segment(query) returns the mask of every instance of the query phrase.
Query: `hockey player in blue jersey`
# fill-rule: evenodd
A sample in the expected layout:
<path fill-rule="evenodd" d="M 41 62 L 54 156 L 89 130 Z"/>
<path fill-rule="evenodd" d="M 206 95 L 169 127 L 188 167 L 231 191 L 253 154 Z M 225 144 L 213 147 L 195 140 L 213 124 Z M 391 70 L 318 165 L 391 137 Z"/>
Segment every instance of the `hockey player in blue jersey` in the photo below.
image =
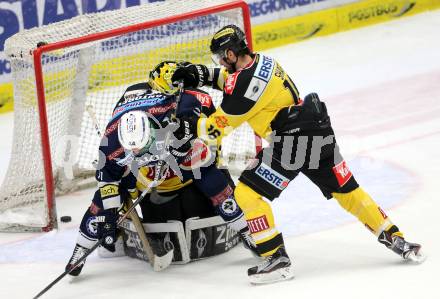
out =
<path fill-rule="evenodd" d="M 176 101 L 179 91 L 172 85 L 171 77 L 178 64 L 174 62 L 166 61 L 156 66 L 149 76 L 149 81 L 129 86 L 115 106 L 112 116 L 107 126 L 99 148 L 100 152 L 100 159 L 96 173 L 98 188 L 89 207 L 83 217 L 74 251 L 66 267 L 68 271 L 99 239 L 104 238 L 103 247 L 114 252 L 114 244 L 117 238 L 117 230 L 116 223 L 119 216 L 119 211 L 125 200 L 138 198 L 138 190 L 135 185 L 140 175 L 150 183 L 157 170 L 156 164 L 160 159 L 166 162 L 166 171 L 161 175 L 162 179 L 156 190 L 179 195 L 184 188 L 194 188 L 194 193 L 190 190 L 187 202 L 181 197 L 182 206 L 171 204 L 168 209 L 154 209 L 148 195 L 141 206 L 145 222 L 150 221 L 184 220 L 191 217 L 204 217 L 216 214 L 231 224 L 232 228 L 238 232 L 246 247 L 252 249 L 255 245 L 252 240 L 242 212 L 233 196 L 233 184 L 228 175 L 215 166 L 215 149 L 211 149 L 203 142 L 188 142 L 194 139 L 180 130 L 178 135 L 170 134 L 172 141 L 167 149 L 164 138 L 170 130 L 175 131 L 176 125 L 169 119 L 176 106 Z M 182 91 L 176 113 L 177 117 L 196 113 L 207 116 L 215 111 L 211 98 L 207 93 L 197 89 L 187 89 Z M 73 269 L 69 274 L 75 276 L 79 275 L 84 263 Z"/>

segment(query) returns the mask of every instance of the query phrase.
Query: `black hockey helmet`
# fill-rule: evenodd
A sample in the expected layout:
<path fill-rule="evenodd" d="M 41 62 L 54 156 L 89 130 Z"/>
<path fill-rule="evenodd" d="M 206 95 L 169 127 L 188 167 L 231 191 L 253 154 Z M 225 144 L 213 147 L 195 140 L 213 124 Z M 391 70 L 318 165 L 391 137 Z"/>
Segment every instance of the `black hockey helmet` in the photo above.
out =
<path fill-rule="evenodd" d="M 213 54 L 218 54 L 224 57 L 226 49 L 232 50 L 237 56 L 245 51 L 249 52 L 245 34 L 238 26 L 234 25 L 225 26 L 215 33 L 211 41 L 210 49 Z"/>

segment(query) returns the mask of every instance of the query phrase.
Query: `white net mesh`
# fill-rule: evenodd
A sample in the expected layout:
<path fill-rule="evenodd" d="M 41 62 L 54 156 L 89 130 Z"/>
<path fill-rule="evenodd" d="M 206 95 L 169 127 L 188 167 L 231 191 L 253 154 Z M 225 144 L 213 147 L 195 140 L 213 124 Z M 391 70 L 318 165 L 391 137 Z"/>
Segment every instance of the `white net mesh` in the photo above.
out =
<path fill-rule="evenodd" d="M 149 70 L 162 60 L 184 60 L 196 63 L 210 64 L 209 41 L 213 34 L 223 26 L 232 23 L 244 28 L 242 10 L 237 8 L 213 12 L 168 24 L 165 18 L 176 14 L 185 13 L 229 2 L 225 1 L 188 0 L 155 3 L 121 10 L 81 16 L 69 20 L 19 33 L 6 41 L 5 48 L 11 62 L 14 80 L 14 135 L 12 155 L 6 176 L 0 190 L 0 230 L 38 230 L 47 225 L 49 221 L 44 176 L 44 167 L 32 52 L 40 42 L 55 43 L 134 25 L 129 31 L 123 29 L 117 36 L 80 44 L 43 54 L 42 64 L 52 167 L 57 194 L 66 192 L 88 182 L 93 182 L 94 169 L 92 163 L 97 157 L 99 140 L 90 117 L 84 108 L 88 105 L 92 106 L 100 126 L 104 127 L 110 118 L 113 107 L 127 86 L 137 82 L 145 81 Z M 246 125 L 232 133 L 222 144 L 225 162 L 255 156 L 254 136 L 251 129 Z M 148 21 L 163 20 L 155 27 L 136 26 Z M 215 103 L 219 104 L 221 93 L 213 93 Z M 244 162 L 238 166 L 243 168 Z"/>

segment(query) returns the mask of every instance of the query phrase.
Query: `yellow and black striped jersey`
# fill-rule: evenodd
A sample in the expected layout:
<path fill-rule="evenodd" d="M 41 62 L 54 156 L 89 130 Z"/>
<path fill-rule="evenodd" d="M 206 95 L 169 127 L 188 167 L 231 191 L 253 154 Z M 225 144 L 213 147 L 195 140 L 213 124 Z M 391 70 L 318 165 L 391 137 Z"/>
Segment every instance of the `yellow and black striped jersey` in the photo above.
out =
<path fill-rule="evenodd" d="M 260 54 L 255 54 L 252 62 L 244 68 L 230 74 L 223 68 L 214 69 L 213 86 L 223 91 L 223 99 L 221 104 L 213 114 L 206 118 L 200 118 L 198 122 L 198 133 L 199 137 L 207 139 L 217 139 L 219 142 L 223 136 L 233 129 L 247 121 L 256 133 L 263 138 L 271 133 L 270 123 L 281 109 L 300 102 L 299 93 L 294 83 L 278 63 L 272 58 L 268 56 Z"/>

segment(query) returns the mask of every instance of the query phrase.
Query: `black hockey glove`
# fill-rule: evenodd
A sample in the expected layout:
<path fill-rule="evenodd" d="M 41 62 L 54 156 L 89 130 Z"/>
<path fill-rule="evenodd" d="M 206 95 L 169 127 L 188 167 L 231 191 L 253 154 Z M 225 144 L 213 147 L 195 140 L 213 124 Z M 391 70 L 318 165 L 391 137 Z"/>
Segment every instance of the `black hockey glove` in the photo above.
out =
<path fill-rule="evenodd" d="M 116 208 L 105 211 L 105 216 L 97 216 L 99 217 L 103 217 L 98 223 L 98 234 L 99 238 L 103 238 L 102 246 L 111 252 L 115 252 L 115 243 L 117 239 L 117 227 L 118 213 Z"/>
<path fill-rule="evenodd" d="M 286 134 L 296 134 L 307 131 L 324 129 L 330 127 L 330 121 L 325 104 L 319 100 L 317 93 L 312 93 L 306 96 L 302 105 L 291 106 L 281 109 L 271 123 L 271 128 L 279 134 L 285 135 Z"/>
<path fill-rule="evenodd" d="M 197 122 L 198 118 L 195 114 L 190 116 L 181 116 L 177 121 L 178 126 L 174 133 L 175 140 L 173 140 L 170 151 L 173 156 L 177 158 L 181 158 L 185 157 L 187 153 L 188 153 L 192 146 L 192 141 L 197 138 Z"/>
<path fill-rule="evenodd" d="M 204 65 L 200 64 L 189 64 L 189 65 L 178 67 L 175 71 L 171 79 L 173 84 L 177 86 L 177 82 L 183 80 L 184 86 L 185 88 L 190 87 L 195 88 L 205 86 L 208 82 L 209 72 L 208 68 Z"/>

